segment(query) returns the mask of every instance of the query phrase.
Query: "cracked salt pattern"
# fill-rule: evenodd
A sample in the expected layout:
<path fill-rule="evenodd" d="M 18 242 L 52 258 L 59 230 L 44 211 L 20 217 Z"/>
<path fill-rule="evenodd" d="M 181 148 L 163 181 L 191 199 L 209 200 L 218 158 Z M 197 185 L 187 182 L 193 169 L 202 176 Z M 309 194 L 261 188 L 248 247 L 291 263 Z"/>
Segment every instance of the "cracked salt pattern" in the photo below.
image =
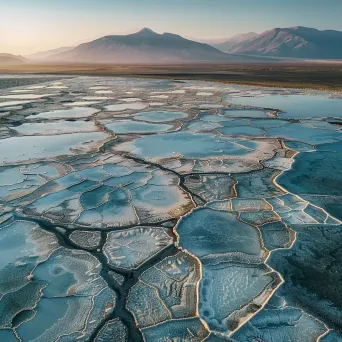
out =
<path fill-rule="evenodd" d="M 0 77 L 0 295 L 0 341 L 22 341 L 118 341 L 122 342 L 217 341 L 338 341 L 342 339 L 341 264 L 342 233 L 341 128 L 342 100 L 340 94 L 219 85 L 207 82 L 88 77 L 64 77 L 12 76 Z M 164 102 L 152 102 L 153 97 Z"/>

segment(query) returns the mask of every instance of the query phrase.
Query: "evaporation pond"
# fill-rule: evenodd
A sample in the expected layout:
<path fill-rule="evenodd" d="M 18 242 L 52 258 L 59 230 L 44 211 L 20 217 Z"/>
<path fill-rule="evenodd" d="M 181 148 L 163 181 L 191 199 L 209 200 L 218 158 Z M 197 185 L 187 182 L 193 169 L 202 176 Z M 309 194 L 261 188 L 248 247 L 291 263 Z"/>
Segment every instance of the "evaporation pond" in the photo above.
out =
<path fill-rule="evenodd" d="M 234 143 L 234 140 L 230 138 L 219 137 L 204 133 L 200 134 L 195 134 L 188 132 L 173 132 L 166 134 L 161 134 L 142 137 L 130 142 L 118 146 L 117 149 L 123 148 L 127 151 L 142 157 L 160 157 L 165 158 L 183 156 L 186 158 L 204 158 L 209 156 L 218 157 L 229 155 L 234 155 L 234 156 L 250 154 L 250 150 Z M 252 142 L 251 143 L 256 146 L 256 143 Z"/>
<path fill-rule="evenodd" d="M 8 99 L 31 100 L 40 99 L 42 98 L 57 95 L 55 94 L 11 94 L 7 95 L 4 95 L 0 96 L 0 99 Z"/>
<path fill-rule="evenodd" d="M 109 111 L 116 111 L 133 110 L 140 110 L 144 109 L 148 107 L 148 104 L 137 102 L 135 103 L 127 103 L 110 105 L 106 106 L 106 110 Z"/>
<path fill-rule="evenodd" d="M 247 125 L 245 126 L 238 126 L 228 127 L 224 127 L 220 129 L 221 133 L 225 134 L 226 135 L 236 135 L 255 136 L 263 136 L 264 134 L 264 130 L 260 128 L 248 126 Z"/>
<path fill-rule="evenodd" d="M 280 175 L 277 179 L 278 184 L 279 184 L 288 190 L 296 194 L 330 195 L 340 196 L 342 193 L 342 175 L 340 171 L 342 163 L 342 154 L 334 151 L 318 151 L 314 153 L 304 153 L 298 154 L 295 158 L 295 162 L 290 170 Z"/>
<path fill-rule="evenodd" d="M 177 119 L 182 119 L 187 117 L 187 114 L 180 112 L 159 111 L 151 111 L 149 112 L 145 112 L 139 113 L 134 116 L 134 119 L 143 121 L 156 122 L 164 122 L 171 121 Z"/>
<path fill-rule="evenodd" d="M 83 106 L 93 105 L 101 103 L 103 101 L 73 101 L 75 102 L 64 103 L 64 106 L 76 107 Z"/>
<path fill-rule="evenodd" d="M 279 109 L 285 112 L 278 115 L 282 118 L 299 118 L 322 117 L 342 117 L 342 99 L 336 99 L 332 98 L 307 95 L 264 95 L 266 96 L 250 97 L 245 96 L 241 97 L 227 98 L 227 101 L 232 104 L 252 106 L 255 107 L 270 108 Z"/>
<path fill-rule="evenodd" d="M 29 119 L 50 119 L 69 118 L 78 118 L 89 117 L 93 115 L 94 114 L 99 112 L 99 110 L 97 109 L 86 107 L 76 107 L 71 109 L 63 110 L 55 110 L 47 112 L 40 113 L 35 115 L 31 115 L 26 118 Z"/>
<path fill-rule="evenodd" d="M 32 100 L 26 100 L 24 101 L 10 101 L 0 102 L 0 107 L 8 107 L 22 105 L 28 104 L 36 101 Z"/>
<path fill-rule="evenodd" d="M 67 134 L 51 136 L 33 136 L 13 137 L 0 140 L 0 163 L 8 163 L 24 161 L 30 159 L 38 159 L 58 156 L 59 155 L 70 154 L 72 149 L 80 148 L 82 149 L 86 148 L 88 149 L 93 147 L 97 143 L 108 138 L 107 134 L 100 132 L 95 132 L 93 133 L 83 133 Z"/>
<path fill-rule="evenodd" d="M 143 101 L 139 98 L 122 98 L 120 99 L 119 100 L 119 101 L 126 102 L 134 102 Z"/>
<path fill-rule="evenodd" d="M 58 134 L 67 133 L 90 132 L 97 131 L 98 129 L 93 122 L 89 121 L 72 121 L 60 120 L 62 121 L 57 121 L 37 123 L 26 123 L 14 128 L 13 129 L 17 132 L 22 135 L 39 135 Z"/>
<path fill-rule="evenodd" d="M 223 115 L 226 117 L 233 117 L 252 118 L 267 118 L 268 116 L 264 111 L 256 110 L 222 110 L 221 113 Z"/>
<path fill-rule="evenodd" d="M 173 127 L 172 125 L 164 124 L 149 123 L 130 120 L 122 120 L 118 121 L 115 121 L 111 123 L 106 123 L 105 126 L 107 128 L 111 131 L 115 133 L 121 134 L 128 133 L 139 133 L 160 132 L 167 131 Z"/>

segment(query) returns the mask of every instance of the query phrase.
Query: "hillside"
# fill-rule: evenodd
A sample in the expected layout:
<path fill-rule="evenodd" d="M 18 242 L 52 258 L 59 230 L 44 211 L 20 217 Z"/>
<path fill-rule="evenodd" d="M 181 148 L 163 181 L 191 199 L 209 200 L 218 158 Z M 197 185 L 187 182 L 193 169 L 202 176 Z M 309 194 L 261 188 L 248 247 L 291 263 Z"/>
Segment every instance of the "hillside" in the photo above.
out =
<path fill-rule="evenodd" d="M 238 43 L 230 47 L 228 51 L 231 53 L 279 57 L 296 58 L 319 59 L 342 59 L 342 32 L 331 30 L 320 31 L 316 29 L 308 28 L 299 26 L 288 28 L 277 28 L 270 30 L 251 38 Z"/>
<path fill-rule="evenodd" d="M 258 34 L 254 32 L 250 32 L 248 33 L 235 35 L 228 39 L 223 42 L 215 43 L 211 43 L 212 46 L 224 52 L 228 52 L 232 50 L 232 46 L 233 47 L 238 44 L 249 39 L 253 38 L 258 35 Z"/>

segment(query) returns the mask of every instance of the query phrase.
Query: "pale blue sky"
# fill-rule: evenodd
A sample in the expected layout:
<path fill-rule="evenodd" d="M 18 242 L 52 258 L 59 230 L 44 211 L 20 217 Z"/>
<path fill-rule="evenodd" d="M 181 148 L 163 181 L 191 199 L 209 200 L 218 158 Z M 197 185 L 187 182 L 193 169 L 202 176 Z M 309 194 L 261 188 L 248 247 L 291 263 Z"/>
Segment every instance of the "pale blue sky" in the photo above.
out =
<path fill-rule="evenodd" d="M 70 46 L 109 34 L 124 34 L 134 32 L 144 27 L 148 27 L 159 33 L 166 32 L 176 33 L 188 37 L 193 37 L 205 39 L 230 37 L 235 34 L 252 31 L 260 32 L 276 27 L 303 26 L 314 27 L 320 29 L 331 29 L 342 30 L 342 0 L 0 0 L 0 52 L 6 52 L 20 54 L 26 54 L 62 46 Z"/>

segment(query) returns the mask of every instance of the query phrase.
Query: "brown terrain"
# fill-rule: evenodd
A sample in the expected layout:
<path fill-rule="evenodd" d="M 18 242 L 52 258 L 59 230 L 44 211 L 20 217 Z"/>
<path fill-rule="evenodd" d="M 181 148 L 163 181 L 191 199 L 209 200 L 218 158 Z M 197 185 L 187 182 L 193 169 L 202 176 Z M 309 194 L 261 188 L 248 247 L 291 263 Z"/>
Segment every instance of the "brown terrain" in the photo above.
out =
<path fill-rule="evenodd" d="M 272 87 L 306 88 L 342 91 L 342 61 L 282 61 L 269 62 L 245 64 L 241 63 L 237 64 L 211 64 L 205 63 L 199 64 L 138 65 L 94 64 L 32 64 L 10 65 L 0 65 L 0 73 L 5 74 L 49 74 L 72 75 L 107 76 L 141 77 L 160 78 L 167 78 L 177 80 L 200 80 L 249 85 Z"/>

